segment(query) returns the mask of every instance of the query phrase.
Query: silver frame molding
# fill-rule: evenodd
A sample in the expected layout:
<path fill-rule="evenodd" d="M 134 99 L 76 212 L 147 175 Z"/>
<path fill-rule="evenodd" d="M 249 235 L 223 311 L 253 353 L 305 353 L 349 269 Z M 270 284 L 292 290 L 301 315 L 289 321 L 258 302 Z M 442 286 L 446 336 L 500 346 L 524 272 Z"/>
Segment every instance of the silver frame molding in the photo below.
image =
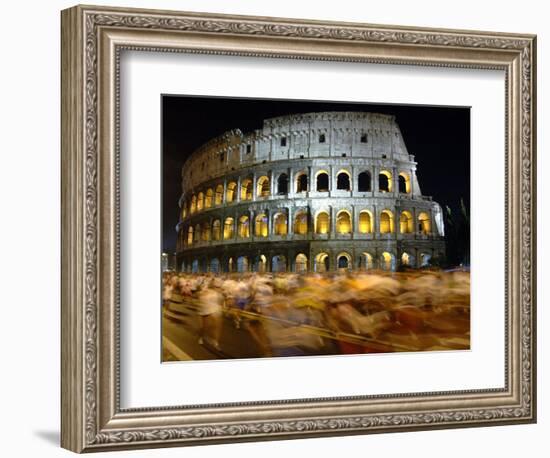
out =
<path fill-rule="evenodd" d="M 536 337 L 535 333 L 536 253 L 535 115 L 536 37 L 531 35 L 416 28 L 289 19 L 84 6 L 78 6 L 62 11 L 62 322 L 62 405 L 61 446 L 76 452 L 373 433 L 536 422 Z M 119 60 L 122 49 L 159 52 L 172 52 L 449 67 L 504 70 L 506 77 L 506 139 L 506 214 L 505 231 L 506 271 L 505 388 L 497 389 L 295 400 L 213 405 L 177 406 L 142 409 L 121 409 L 119 401 L 118 302 L 119 150 Z"/>

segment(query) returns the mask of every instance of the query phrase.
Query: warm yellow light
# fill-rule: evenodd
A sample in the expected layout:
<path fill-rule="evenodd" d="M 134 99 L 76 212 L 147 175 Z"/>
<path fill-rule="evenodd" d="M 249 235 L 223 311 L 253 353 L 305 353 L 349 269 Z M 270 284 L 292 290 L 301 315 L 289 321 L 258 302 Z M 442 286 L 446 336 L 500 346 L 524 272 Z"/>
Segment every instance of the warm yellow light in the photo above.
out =
<path fill-rule="evenodd" d="M 221 205 L 223 200 L 223 195 L 224 191 L 223 184 L 222 186 L 221 184 L 216 187 L 216 191 L 214 199 L 214 204 L 217 205 Z"/>
<path fill-rule="evenodd" d="M 411 213 L 407 211 L 403 211 L 401 214 L 400 219 L 400 232 L 403 233 L 410 233 L 414 232 L 413 221 L 413 219 Z"/>
<path fill-rule="evenodd" d="M 296 214 L 295 218 L 294 231 L 296 234 L 303 235 L 307 234 L 308 228 L 307 219 L 307 215 L 304 211 L 300 213 Z"/>
<path fill-rule="evenodd" d="M 266 197 L 270 195 L 270 182 L 268 177 L 266 176 L 261 176 L 257 181 L 257 196 L 260 197 Z"/>
<path fill-rule="evenodd" d="M 336 228 L 336 229 L 339 234 L 349 234 L 351 231 L 351 218 L 349 213 L 345 212 L 340 212 L 337 217 Z"/>
<path fill-rule="evenodd" d="M 234 222 L 233 218 L 229 217 L 225 219 L 224 226 L 224 239 L 229 239 L 233 238 L 234 234 Z"/>
<path fill-rule="evenodd" d="M 380 220 L 380 233 L 392 233 L 394 230 L 393 216 L 391 212 L 387 210 L 385 210 L 381 213 Z"/>
<path fill-rule="evenodd" d="M 242 216 L 239 220 L 238 229 L 238 233 L 241 238 L 247 238 L 250 236 L 249 219 L 247 216 Z"/>
<path fill-rule="evenodd" d="M 319 234 L 327 234 L 330 230 L 330 222 L 328 213 L 324 212 L 322 212 L 317 215 L 316 222 L 316 233 Z"/>
<path fill-rule="evenodd" d="M 227 186 L 227 202 L 230 203 L 234 201 L 235 199 L 235 193 L 237 185 L 235 182 L 230 182 Z"/>
<path fill-rule="evenodd" d="M 287 220 L 286 215 L 280 213 L 276 215 L 275 214 L 274 223 L 274 234 L 279 235 L 286 235 L 288 230 L 287 225 Z"/>
<path fill-rule="evenodd" d="M 254 232 L 255 236 L 260 237 L 267 237 L 268 235 L 268 220 L 266 215 L 265 214 L 261 214 L 256 216 L 255 221 L 255 230 Z"/>
<path fill-rule="evenodd" d="M 418 216 L 419 226 L 420 232 L 423 234 L 429 234 L 431 230 L 431 225 L 429 215 L 425 212 L 421 212 Z"/>
<path fill-rule="evenodd" d="M 370 213 L 366 211 L 362 211 L 359 215 L 359 232 L 363 234 L 371 233 L 372 231 L 372 222 Z"/>

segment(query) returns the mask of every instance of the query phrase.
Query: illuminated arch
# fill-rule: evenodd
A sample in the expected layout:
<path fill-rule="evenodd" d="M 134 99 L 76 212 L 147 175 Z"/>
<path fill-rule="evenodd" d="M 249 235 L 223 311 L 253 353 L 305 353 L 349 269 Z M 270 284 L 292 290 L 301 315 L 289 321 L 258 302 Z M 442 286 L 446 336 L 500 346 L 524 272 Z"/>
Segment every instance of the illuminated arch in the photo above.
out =
<path fill-rule="evenodd" d="M 327 253 L 323 252 L 316 255 L 314 267 L 316 272 L 323 273 L 328 271 L 329 269 L 329 256 Z"/>
<path fill-rule="evenodd" d="M 193 227 L 191 226 L 189 226 L 187 232 L 187 244 L 190 245 L 192 244 L 194 239 L 193 236 Z"/>
<path fill-rule="evenodd" d="M 400 226 L 400 233 L 404 234 L 405 233 L 413 233 L 414 231 L 414 221 L 411 213 L 410 212 L 406 210 L 401 212 L 399 224 Z"/>
<path fill-rule="evenodd" d="M 250 237 L 250 225 L 249 218 L 247 215 L 243 215 L 239 218 L 238 223 L 238 233 L 239 237 L 243 238 L 247 238 Z"/>
<path fill-rule="evenodd" d="M 381 170 L 379 174 L 379 191 L 382 192 L 392 192 L 392 175 L 389 171 L 385 170 Z"/>
<path fill-rule="evenodd" d="M 286 235 L 288 232 L 287 217 L 285 213 L 279 212 L 273 216 L 273 233 L 276 235 Z"/>
<path fill-rule="evenodd" d="M 196 195 L 192 195 L 190 203 L 190 213 L 192 214 L 196 211 L 197 207 L 197 200 Z"/>
<path fill-rule="evenodd" d="M 327 211 L 321 211 L 316 215 L 315 222 L 315 234 L 326 234 L 330 232 L 330 219 L 329 215 Z"/>
<path fill-rule="evenodd" d="M 351 177 L 350 173 L 346 170 L 341 170 L 337 173 L 336 182 L 336 188 L 337 190 L 341 190 L 350 191 L 351 189 Z"/>
<path fill-rule="evenodd" d="M 227 184 L 227 190 L 226 199 L 228 203 L 234 202 L 236 197 L 236 195 L 237 183 L 233 181 Z"/>
<path fill-rule="evenodd" d="M 196 243 L 200 241 L 201 231 L 200 225 L 198 224 L 196 224 L 194 230 L 194 240 L 193 238 L 194 243 Z"/>
<path fill-rule="evenodd" d="M 307 211 L 303 210 L 296 212 L 294 219 L 294 233 L 301 235 L 306 235 L 308 231 L 308 218 Z"/>
<path fill-rule="evenodd" d="M 350 234 L 352 231 L 351 214 L 346 210 L 342 210 L 338 212 L 336 219 L 336 232 L 340 234 Z"/>
<path fill-rule="evenodd" d="M 241 195 L 240 197 L 242 201 L 252 200 L 253 196 L 253 184 L 252 179 L 248 178 L 245 178 L 241 183 Z"/>
<path fill-rule="evenodd" d="M 265 255 L 260 255 L 258 265 L 258 272 L 263 273 L 265 273 L 267 269 L 267 259 Z"/>
<path fill-rule="evenodd" d="M 211 208 L 213 203 L 213 196 L 214 192 L 212 188 L 210 188 L 206 191 L 205 198 L 204 207 L 207 208 Z"/>
<path fill-rule="evenodd" d="M 393 213 L 389 210 L 383 210 L 380 215 L 380 232 L 381 234 L 386 233 L 393 233 L 394 231 L 394 220 Z"/>
<path fill-rule="evenodd" d="M 268 219 L 265 213 L 261 213 L 256 216 L 254 222 L 254 235 L 257 237 L 267 237 L 268 235 Z"/>
<path fill-rule="evenodd" d="M 204 207 L 204 194 L 202 191 L 198 193 L 196 207 L 197 211 L 202 211 Z"/>
<path fill-rule="evenodd" d="M 380 260 L 381 266 L 380 264 L 381 269 L 389 271 L 394 270 L 395 270 L 395 256 L 392 254 L 388 252 L 383 252 L 380 258 Z"/>
<path fill-rule="evenodd" d="M 430 218 L 428 213 L 424 212 L 420 212 L 418 215 L 418 222 L 419 232 L 423 234 L 429 234 L 431 231 L 431 223 Z"/>
<path fill-rule="evenodd" d="M 373 231 L 373 227 L 372 223 L 373 221 L 371 212 L 367 210 L 362 210 L 359 215 L 359 233 L 365 234 L 372 233 Z"/>
<path fill-rule="evenodd" d="M 401 255 L 401 265 L 404 266 L 409 267 L 413 267 L 414 263 L 414 258 L 411 253 L 403 252 Z"/>
<path fill-rule="evenodd" d="M 221 205 L 223 202 L 224 188 L 222 184 L 218 184 L 216 187 L 214 199 L 214 205 Z"/>
<path fill-rule="evenodd" d="M 223 236 L 224 240 L 231 239 L 234 237 L 234 218 L 230 217 L 227 217 L 224 222 Z"/>
<path fill-rule="evenodd" d="M 212 225 L 212 240 L 215 241 L 219 241 L 221 238 L 221 222 L 219 219 L 215 219 Z"/>
<path fill-rule="evenodd" d="M 210 224 L 207 222 L 203 222 L 201 229 L 201 240 L 204 241 L 209 241 L 210 239 Z"/>
<path fill-rule="evenodd" d="M 398 178 L 398 184 L 399 190 L 398 188 L 399 193 L 410 193 L 410 176 L 408 173 L 404 172 L 400 172 Z"/>
<path fill-rule="evenodd" d="M 303 273 L 307 272 L 307 265 L 308 259 L 306 255 L 302 253 L 301 253 L 296 256 L 295 261 L 295 271 L 298 273 Z"/>
<path fill-rule="evenodd" d="M 270 195 L 270 181 L 269 177 L 265 176 L 262 176 L 258 178 L 257 183 L 257 197 L 266 197 Z"/>
<path fill-rule="evenodd" d="M 370 253 L 366 252 L 362 252 L 359 261 L 359 268 L 362 270 L 369 270 L 373 268 L 374 266 L 374 261 L 373 257 Z"/>

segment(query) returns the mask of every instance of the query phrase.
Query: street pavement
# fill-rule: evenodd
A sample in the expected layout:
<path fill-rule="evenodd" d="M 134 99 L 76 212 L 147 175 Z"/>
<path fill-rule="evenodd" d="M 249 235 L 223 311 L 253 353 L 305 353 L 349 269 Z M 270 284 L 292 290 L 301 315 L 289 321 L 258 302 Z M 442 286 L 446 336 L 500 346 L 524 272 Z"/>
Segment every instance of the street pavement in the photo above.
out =
<path fill-rule="evenodd" d="M 179 360 L 183 359 L 196 360 L 204 360 L 234 358 L 252 358 L 261 356 L 258 347 L 248 332 L 242 328 L 236 329 L 233 318 L 225 316 L 222 319 L 222 326 L 220 342 L 221 350 L 217 350 L 207 343 L 199 344 L 199 332 L 201 324 L 200 317 L 197 313 L 196 308 L 193 304 L 184 302 L 171 302 L 167 310 L 163 311 L 163 338 L 169 340 L 168 345 L 163 345 L 169 354 L 165 360 Z M 180 352 L 169 351 L 174 345 L 179 348 Z"/>

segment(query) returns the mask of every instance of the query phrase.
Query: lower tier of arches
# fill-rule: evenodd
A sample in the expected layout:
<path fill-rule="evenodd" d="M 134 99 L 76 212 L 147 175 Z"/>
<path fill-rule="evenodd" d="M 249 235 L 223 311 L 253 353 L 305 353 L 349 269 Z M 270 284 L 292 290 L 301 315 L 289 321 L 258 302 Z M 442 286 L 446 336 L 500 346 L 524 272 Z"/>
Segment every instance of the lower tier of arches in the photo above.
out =
<path fill-rule="evenodd" d="M 206 248 L 185 251 L 177 254 L 177 270 L 192 273 L 200 273 L 291 272 L 303 273 L 312 272 L 330 272 L 352 270 L 366 270 L 377 269 L 393 271 L 403 267 L 418 268 L 445 264 L 445 246 L 443 241 L 429 241 L 413 244 L 394 241 L 382 243 L 365 243 L 351 244 L 332 242 L 295 242 L 272 244 L 240 244 L 214 249 Z"/>

